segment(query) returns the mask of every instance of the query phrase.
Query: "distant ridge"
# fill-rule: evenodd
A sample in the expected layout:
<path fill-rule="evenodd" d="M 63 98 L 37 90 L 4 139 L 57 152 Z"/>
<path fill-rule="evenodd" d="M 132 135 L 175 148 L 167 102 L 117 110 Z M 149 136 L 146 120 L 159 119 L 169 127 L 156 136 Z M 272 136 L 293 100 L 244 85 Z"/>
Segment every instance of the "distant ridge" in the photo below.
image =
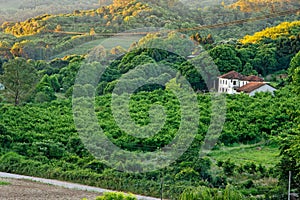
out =
<path fill-rule="evenodd" d="M 237 2 L 230 5 L 229 8 L 239 9 L 240 10 L 244 12 L 275 12 L 284 10 L 289 9 L 295 9 L 295 8 L 300 6 L 300 1 L 298 0 L 238 0 Z"/>

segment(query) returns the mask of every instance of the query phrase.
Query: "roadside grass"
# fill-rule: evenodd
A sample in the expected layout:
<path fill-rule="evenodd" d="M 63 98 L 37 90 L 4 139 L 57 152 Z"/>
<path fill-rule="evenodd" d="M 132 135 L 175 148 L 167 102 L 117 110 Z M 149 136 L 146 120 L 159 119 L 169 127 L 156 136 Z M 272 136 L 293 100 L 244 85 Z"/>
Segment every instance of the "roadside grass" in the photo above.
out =
<path fill-rule="evenodd" d="M 0 181 L 0 186 L 10 185 L 10 183 L 8 182 Z"/>
<path fill-rule="evenodd" d="M 218 150 L 214 150 L 209 153 L 208 156 L 213 159 L 211 160 L 220 161 L 224 161 L 228 159 L 229 159 L 233 162 L 238 165 L 244 164 L 246 162 L 253 162 L 259 165 L 260 164 L 267 167 L 274 167 L 279 161 L 280 160 L 279 155 L 279 148 L 273 145 L 271 146 L 266 146 L 259 144 L 255 144 L 253 145 L 240 145 L 236 147 L 222 147 Z"/>

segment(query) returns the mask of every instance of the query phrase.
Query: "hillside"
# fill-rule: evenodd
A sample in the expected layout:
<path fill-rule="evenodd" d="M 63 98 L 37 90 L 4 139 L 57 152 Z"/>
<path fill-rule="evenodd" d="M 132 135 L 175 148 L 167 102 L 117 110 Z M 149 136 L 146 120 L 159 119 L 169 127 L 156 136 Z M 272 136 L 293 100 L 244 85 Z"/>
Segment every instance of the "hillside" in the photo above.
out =
<path fill-rule="evenodd" d="M 179 1 L 130 1 L 115 0 L 112 4 L 87 10 L 77 10 L 64 14 L 45 14 L 17 22 L 4 22 L 1 27 L 0 39 L 0 81 L 5 87 L 0 93 L 0 171 L 68 181 L 155 197 L 161 197 L 174 200 L 198 200 L 201 193 L 209 195 L 208 200 L 228 194 L 228 190 L 240 200 L 282 199 L 286 191 L 286 173 L 289 169 L 294 173 L 293 192 L 298 192 L 300 169 L 295 163 L 299 163 L 299 138 L 293 139 L 299 132 L 299 101 L 300 59 L 299 14 L 252 19 L 263 14 L 259 12 L 247 13 L 221 5 L 189 9 Z M 274 94 L 258 93 L 252 97 L 246 94 L 234 95 L 215 95 L 209 80 L 233 70 L 245 75 L 258 75 L 278 90 Z M 158 27 L 170 30 L 151 33 L 141 33 L 130 35 L 136 28 Z M 124 31 L 132 32 L 118 41 L 113 35 Z M 194 59 L 185 59 L 194 52 Z M 170 149 L 176 150 L 170 154 L 165 154 Z M 98 45 L 104 41 L 106 45 Z"/>
<path fill-rule="evenodd" d="M 108 6 L 96 6 L 96 9 L 86 10 L 75 10 L 66 14 L 52 14 L 48 13 L 22 21 L 12 22 L 4 22 L 0 29 L 1 31 L 0 54 L 5 57 L 21 56 L 37 60 L 50 60 L 73 52 L 85 54 L 101 41 L 117 33 L 147 27 L 160 27 L 165 29 L 181 31 L 189 36 L 198 33 L 204 37 L 208 35 L 212 35 L 215 41 L 227 40 L 231 38 L 240 38 L 248 34 L 252 34 L 263 29 L 263 28 L 275 25 L 283 21 L 292 21 L 299 18 L 299 15 L 290 15 L 240 23 L 239 20 L 244 20 L 253 16 L 255 17 L 257 13 L 246 14 L 247 16 L 242 12 L 221 5 L 208 7 L 204 9 L 188 9 L 193 5 L 192 2 L 184 4 L 180 1 L 176 0 L 168 1 L 164 0 L 158 1 L 136 1 L 136 0 L 125 2 L 116 0 Z M 217 24 L 222 24 L 212 29 L 211 27 Z M 68 4 L 69 0 L 60 4 Z M 110 3 L 106 1 L 101 1 L 104 3 Z M 232 24 L 229 22 L 239 22 Z M 82 45 L 85 48 L 81 49 Z"/>
<path fill-rule="evenodd" d="M 138 28 L 142 25 L 148 27 L 152 26 L 155 27 L 165 27 L 170 21 L 174 22 L 187 20 L 188 15 L 181 16 L 178 12 L 173 12 L 174 10 L 165 8 L 165 4 L 154 3 L 148 4 L 133 0 L 126 3 L 117 1 L 108 6 L 102 6 L 97 9 L 89 10 L 76 10 L 72 13 L 67 14 L 49 15 L 49 14 L 29 19 L 23 22 L 17 23 L 4 23 L 2 27 L 5 33 L 13 34 L 18 37 L 32 35 L 44 32 L 72 32 L 75 34 L 89 34 L 92 27 L 96 33 L 107 33 L 114 32 L 112 33 L 121 32 L 130 29 Z M 184 7 L 182 4 L 180 8 Z"/>
<path fill-rule="evenodd" d="M 278 25 L 278 26 L 267 28 L 259 32 L 257 32 L 253 35 L 252 36 L 248 35 L 244 37 L 244 38 L 240 40 L 243 44 L 250 43 L 257 43 L 263 40 L 269 40 L 267 39 L 276 40 L 282 38 L 299 39 L 300 37 L 300 21 L 296 21 L 292 22 L 285 22 Z"/>
<path fill-rule="evenodd" d="M 227 147 L 223 149 L 222 145 L 238 142 L 247 143 L 255 143 L 255 141 L 267 140 L 279 134 L 282 130 L 291 126 L 288 112 L 291 106 L 299 110 L 299 106 L 294 104 L 295 96 L 288 98 L 279 95 L 275 97 L 264 95 L 253 98 L 245 95 L 229 97 L 227 102 L 228 116 L 215 152 L 214 150 L 208 157 L 199 158 L 200 145 L 210 120 L 210 96 L 198 94 L 201 117 L 197 135 L 190 148 L 174 163 L 163 170 L 165 179 L 164 198 L 178 199 L 180 194 L 186 187 L 191 186 L 205 185 L 209 187 L 222 188 L 229 182 L 234 185 L 247 196 L 267 194 L 265 192 L 276 186 L 277 180 L 274 172 L 275 162 L 279 162 L 276 156 L 279 148 L 270 146 L 263 142 L 255 146 L 242 146 L 238 148 L 231 148 Z M 35 104 L 18 107 L 3 105 L 0 109 L 2 116 L 0 120 L 0 127 L 1 133 L 0 142 L 5 143 L 1 148 L 0 161 L 0 170 L 9 172 L 82 183 L 117 190 L 129 191 L 135 193 L 153 196 L 159 196 L 161 171 L 155 171 L 136 175 L 131 173 L 120 172 L 111 168 L 105 160 L 96 160 L 87 150 L 81 141 L 73 121 L 71 100 L 58 100 L 49 103 Z M 130 105 L 130 112 L 134 120 L 141 125 L 149 122 L 148 111 L 152 104 L 161 104 L 165 106 L 167 117 L 163 129 L 154 136 L 143 140 L 132 137 L 120 129 L 114 120 L 111 110 L 111 96 L 107 95 L 96 98 L 96 115 L 107 136 L 117 145 L 133 152 L 139 151 L 150 152 L 169 142 L 178 128 L 180 119 L 178 102 L 170 92 L 158 90 L 153 92 L 143 92 L 133 95 Z M 138 167 L 145 166 L 141 162 L 130 160 L 118 163 L 119 167 L 134 166 Z M 250 185 L 246 181 L 250 179 L 256 184 Z M 114 156 L 121 158 L 116 151 Z M 255 112 L 250 111 L 255 107 Z M 230 165 L 232 170 L 227 170 Z M 271 185 L 268 180 L 272 180 Z"/>
<path fill-rule="evenodd" d="M 12 22 L 23 21 L 27 19 L 35 17 L 39 15 L 50 14 L 54 14 L 69 13 L 75 10 L 84 10 L 96 8 L 102 6 L 108 5 L 113 1 L 107 0 L 87 0 L 83 1 L 71 0 L 45 0 L 41 1 L 37 0 L 14 0 L 8 1 L 4 0 L 0 2 L 0 24 L 6 21 Z"/>
<path fill-rule="evenodd" d="M 0 34 L 1 40 L 1 54 L 11 58 L 14 55 L 21 55 L 28 58 L 39 59 L 48 59 L 63 52 L 90 41 L 106 38 L 116 33 L 143 27 L 161 27 L 170 28 L 176 24 L 181 24 L 180 21 L 188 21 L 188 16 L 180 14 L 174 10 L 169 10 L 155 4 L 144 4 L 137 1 L 132 1 L 127 4 L 119 4 L 117 1 L 109 6 L 104 6 L 97 9 L 81 11 L 77 10 L 69 14 L 48 15 L 48 14 L 29 19 L 25 21 L 14 23 L 6 22 L 2 24 L 2 29 L 3 33 Z M 190 21 L 187 26 L 195 26 L 194 21 Z"/>
<path fill-rule="evenodd" d="M 228 6 L 231 8 L 234 8 L 248 13 L 253 12 L 261 12 L 259 11 L 266 12 L 272 12 L 270 13 L 278 12 L 284 10 L 290 10 L 299 8 L 300 4 L 300 2 L 297 0 L 238 0 L 238 1 Z"/>

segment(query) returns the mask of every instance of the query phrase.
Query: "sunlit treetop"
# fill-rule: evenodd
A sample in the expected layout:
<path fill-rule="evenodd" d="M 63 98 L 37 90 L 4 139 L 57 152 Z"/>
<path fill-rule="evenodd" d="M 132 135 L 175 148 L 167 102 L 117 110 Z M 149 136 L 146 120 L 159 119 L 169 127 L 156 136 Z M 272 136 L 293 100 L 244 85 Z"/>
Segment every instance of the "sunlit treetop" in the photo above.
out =
<path fill-rule="evenodd" d="M 251 35 L 247 35 L 242 39 L 239 41 L 244 44 L 251 43 L 256 43 L 262 40 L 267 38 L 272 39 L 274 40 L 283 36 L 286 37 L 294 37 L 298 35 L 299 35 L 300 29 L 300 21 L 296 21 L 292 22 L 284 22 L 275 27 L 273 27 L 267 28 L 260 32 L 256 32 L 254 35 L 250 36 Z"/>

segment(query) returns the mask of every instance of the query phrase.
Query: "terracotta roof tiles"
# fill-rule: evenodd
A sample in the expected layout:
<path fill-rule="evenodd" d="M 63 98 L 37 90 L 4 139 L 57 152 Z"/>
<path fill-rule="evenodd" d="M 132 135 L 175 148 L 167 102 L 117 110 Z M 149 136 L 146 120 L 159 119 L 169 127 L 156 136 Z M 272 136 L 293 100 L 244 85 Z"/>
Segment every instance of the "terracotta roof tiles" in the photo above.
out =
<path fill-rule="evenodd" d="M 239 79 L 240 80 L 244 78 L 244 77 L 246 77 L 241 74 L 235 71 L 231 71 L 225 74 L 220 76 L 220 78 L 233 79 Z"/>
<path fill-rule="evenodd" d="M 261 82 L 265 81 L 261 78 L 257 76 L 253 75 L 249 76 L 245 76 L 235 71 L 231 71 L 225 74 L 220 76 L 219 78 L 231 79 L 235 79 L 247 81 L 252 82 Z"/>
<path fill-rule="evenodd" d="M 237 89 L 237 92 L 241 92 L 250 93 L 256 89 L 257 89 L 267 84 L 263 82 L 251 82 Z"/>

